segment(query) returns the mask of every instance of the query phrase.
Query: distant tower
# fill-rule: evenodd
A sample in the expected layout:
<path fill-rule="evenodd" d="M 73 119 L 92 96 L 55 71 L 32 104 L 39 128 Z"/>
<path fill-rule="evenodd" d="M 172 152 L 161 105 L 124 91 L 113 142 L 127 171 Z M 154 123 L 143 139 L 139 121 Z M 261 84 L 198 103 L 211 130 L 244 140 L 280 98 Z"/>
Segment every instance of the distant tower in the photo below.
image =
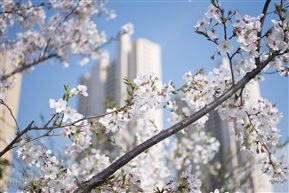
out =
<path fill-rule="evenodd" d="M 209 118 L 205 125 L 201 130 L 209 132 L 220 142 L 220 146 L 219 151 L 214 157 L 210 163 L 213 164 L 217 162 L 221 162 L 222 168 L 220 168 L 221 173 L 225 171 L 225 170 L 230 171 L 239 167 L 246 163 L 250 162 L 248 153 L 246 152 L 240 151 L 240 146 L 236 136 L 231 130 L 236 128 L 236 121 L 229 121 L 221 119 L 217 110 L 209 112 Z M 246 183 L 246 188 L 251 189 L 253 193 L 273 193 L 273 187 L 269 181 L 268 175 L 261 173 L 261 164 L 255 163 L 252 159 L 249 165 L 245 173 L 239 173 L 235 170 L 232 174 L 227 180 L 233 180 L 233 187 L 240 187 L 243 179 L 247 178 L 243 176 L 248 176 Z M 206 189 L 211 191 L 215 189 L 219 189 L 223 185 L 220 176 L 216 176 L 205 173 L 205 167 L 201 166 L 202 175 L 207 177 L 201 182 L 206 185 Z M 258 82 L 253 80 L 245 87 L 250 91 L 248 100 L 246 101 L 246 105 L 254 103 L 260 98 L 260 90 Z M 179 109 L 187 105 L 181 98 L 177 96 L 176 101 Z M 221 63 L 224 67 L 229 67 L 229 62 L 227 59 L 223 59 Z M 194 131 L 197 129 L 188 129 L 188 131 Z M 242 190 L 247 193 L 247 190 Z M 257 160 L 259 157 L 257 154 Z"/>
<path fill-rule="evenodd" d="M 236 136 L 231 129 L 236 127 L 236 122 L 230 122 L 221 119 L 217 111 L 212 111 L 209 115 L 209 119 L 206 124 L 204 130 L 210 131 L 215 138 L 220 142 L 220 147 L 219 151 L 216 155 L 212 162 L 219 161 L 223 160 L 229 157 L 227 152 L 230 151 L 231 157 L 225 165 L 229 171 L 233 168 L 236 168 L 249 161 L 249 156 L 248 152 L 244 152 L 240 151 L 240 146 Z M 247 184 L 246 182 L 248 188 L 252 190 L 253 193 L 273 193 L 273 186 L 269 181 L 269 177 L 265 174 L 261 172 L 261 164 L 256 163 L 252 160 L 252 165 L 247 169 L 246 173 L 249 177 Z M 250 91 L 249 99 L 246 104 L 254 103 L 260 96 L 260 91 L 258 82 L 252 81 L 247 87 Z M 207 178 L 207 184 L 205 181 L 204 183 L 212 187 L 212 189 L 217 188 L 219 184 L 216 180 L 217 176 L 212 176 L 209 178 Z M 234 184 L 237 188 L 241 183 L 240 176 L 244 175 L 237 172 L 233 172 L 231 179 L 234 179 Z M 259 155 L 255 155 L 256 159 L 261 158 Z"/>
<path fill-rule="evenodd" d="M 87 85 L 89 95 L 87 98 L 80 96 L 79 101 L 79 113 L 86 115 L 95 115 L 104 113 L 106 111 L 108 102 L 120 107 L 126 104 L 124 100 L 129 97 L 127 93 L 127 86 L 123 82 L 123 78 L 126 77 L 132 80 L 135 78 L 137 73 L 153 73 L 161 79 L 161 49 L 159 45 L 148 40 L 141 38 L 132 43 L 129 35 L 125 34 L 121 36 L 118 49 L 118 58 L 110 63 L 108 54 L 106 53 L 104 58 L 100 59 L 99 63 L 93 69 L 90 74 L 87 74 L 82 77 L 80 83 Z M 140 122 L 136 122 L 132 123 L 129 123 L 128 128 L 119 134 L 114 136 L 116 143 L 120 145 L 123 150 L 127 150 L 131 149 L 135 142 L 134 136 L 131 131 Z M 160 110 L 151 110 L 146 114 L 146 118 L 153 121 L 159 130 L 163 130 L 163 112 Z M 103 148 L 111 151 L 109 143 Z M 119 152 L 113 152 L 117 155 Z"/>
<path fill-rule="evenodd" d="M 15 129 L 16 125 L 14 120 L 10 113 L 10 112 L 5 106 L 0 104 L 0 151 L 1 151 L 7 146 L 7 142 L 13 138 L 15 133 Z M 18 107 L 19 103 L 21 87 L 22 77 L 20 74 L 17 74 L 13 76 L 15 83 L 14 87 L 6 93 L 4 98 L 3 99 L 4 102 L 8 105 L 11 110 L 11 111 L 16 119 L 17 120 Z M 11 71 L 13 70 L 9 59 L 5 54 L 6 53 L 0 53 L 0 71 L 1 71 L 5 69 L 6 73 Z M 0 190 L 4 191 L 8 189 L 9 183 L 9 167 L 5 167 L 5 168 L 2 179 L 0 179 Z M 1 160 L 8 160 L 11 164 L 12 152 L 12 151 L 10 151 L 1 157 Z M 3 165 L 0 165 L 1 170 L 3 169 Z M 9 80 L 10 81 L 12 80 L 12 76 Z M 0 75 L 2 75 L 2 72 L 0 72 Z"/>
<path fill-rule="evenodd" d="M 85 74 L 81 79 L 80 84 L 83 84 L 87 86 L 89 95 L 87 98 L 80 96 L 79 101 L 79 113 L 86 115 L 98 115 L 106 112 L 107 105 L 116 106 L 120 107 L 125 105 L 125 99 L 128 99 L 127 89 L 127 85 L 123 83 L 123 78 L 126 77 L 132 81 L 136 76 L 137 73 L 154 73 L 157 77 L 161 78 L 161 50 L 159 45 L 148 40 L 144 39 L 137 39 L 133 44 L 131 41 L 129 35 L 126 34 L 121 36 L 118 51 L 118 58 L 110 63 L 108 54 L 105 55 L 93 69 L 90 74 Z M 141 121 L 137 121 L 133 122 L 130 122 L 125 129 L 115 135 L 111 136 L 118 148 L 109 143 L 98 144 L 97 147 L 103 151 L 108 153 L 112 159 L 133 148 L 138 143 L 136 139 L 136 128 L 144 128 L 140 126 L 148 124 Z M 150 184 L 143 184 L 147 188 L 145 191 L 152 192 L 154 187 L 163 185 L 163 180 L 158 173 L 151 173 L 152 171 L 156 171 L 164 165 L 163 156 L 163 146 L 157 145 L 146 152 L 152 164 L 144 167 L 156 168 L 153 170 L 147 171 L 146 175 L 151 176 L 146 181 Z M 147 119 L 153 121 L 158 131 L 163 130 L 163 113 L 161 109 L 156 110 L 154 109 L 145 114 Z M 93 137 L 93 143 L 97 143 L 97 139 Z"/>
<path fill-rule="evenodd" d="M 94 66 L 92 72 L 83 76 L 80 81 L 80 84 L 84 84 L 88 87 L 89 97 L 80 97 L 79 102 L 79 112 L 85 115 L 90 115 L 104 113 L 106 109 L 107 102 L 115 102 L 119 107 L 125 104 L 124 100 L 128 98 L 127 91 L 127 87 L 123 82 L 123 78 L 126 77 L 132 80 L 135 78 L 137 73 L 150 73 L 152 72 L 161 79 L 161 50 L 159 45 L 148 40 L 144 39 L 138 39 L 133 43 L 131 43 L 130 36 L 126 34 L 122 36 L 121 35 L 118 52 L 118 59 L 114 61 L 110 62 L 108 53 L 100 60 L 98 65 Z M 156 125 L 161 129 L 163 128 L 162 120 L 163 114 L 161 110 L 157 110 L 147 114 L 149 119 L 154 119 Z"/>
<path fill-rule="evenodd" d="M 209 120 L 208 120 L 204 129 L 213 133 L 213 135 L 219 140 L 220 144 L 220 149 L 216 156 L 215 160 L 220 160 L 223 158 L 225 158 L 229 149 L 232 156 L 231 160 L 227 164 L 227 168 L 231 169 L 240 166 L 248 161 L 249 156 L 247 152 L 240 152 L 240 146 L 236 136 L 232 131 L 232 128 L 236 128 L 236 123 L 221 119 L 217 111 L 212 111 L 209 115 Z M 269 181 L 269 177 L 261 172 L 261 164 L 256 163 L 252 160 L 252 164 L 250 169 L 248 169 L 247 173 L 250 177 L 248 185 L 250 189 L 252 189 L 254 193 L 273 193 L 273 186 Z M 260 93 L 259 82 L 253 80 L 245 86 L 249 91 L 249 95 L 245 105 L 249 105 L 258 101 L 261 96 Z M 220 64 L 225 67 L 229 68 L 229 63 L 228 59 L 224 58 Z M 235 172 L 233 177 L 237 179 L 242 175 Z M 234 185 L 239 186 L 240 181 L 236 180 Z M 261 158 L 259 155 L 255 155 L 256 159 Z"/>

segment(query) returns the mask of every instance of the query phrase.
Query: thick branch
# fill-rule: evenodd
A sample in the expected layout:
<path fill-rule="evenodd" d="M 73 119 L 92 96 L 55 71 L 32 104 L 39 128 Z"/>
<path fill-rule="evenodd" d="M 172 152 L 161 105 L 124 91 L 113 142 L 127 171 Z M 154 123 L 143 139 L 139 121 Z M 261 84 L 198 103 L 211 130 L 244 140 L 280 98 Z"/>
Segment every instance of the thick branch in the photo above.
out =
<path fill-rule="evenodd" d="M 209 104 L 204 107 L 200 110 L 194 114 L 180 122 L 167 129 L 162 131 L 156 135 L 139 145 L 121 157 L 113 163 L 108 167 L 98 174 L 94 176 L 89 180 L 85 182 L 84 181 L 74 193 L 85 193 L 101 185 L 110 176 L 123 166 L 140 154 L 156 144 L 178 132 L 190 125 L 217 107 L 232 96 L 236 92 L 241 89 L 251 80 L 265 68 L 271 60 L 279 54 L 277 52 L 272 55 L 265 61 L 256 66 L 259 66 L 249 73 L 236 84 L 233 86 L 222 95 Z"/>

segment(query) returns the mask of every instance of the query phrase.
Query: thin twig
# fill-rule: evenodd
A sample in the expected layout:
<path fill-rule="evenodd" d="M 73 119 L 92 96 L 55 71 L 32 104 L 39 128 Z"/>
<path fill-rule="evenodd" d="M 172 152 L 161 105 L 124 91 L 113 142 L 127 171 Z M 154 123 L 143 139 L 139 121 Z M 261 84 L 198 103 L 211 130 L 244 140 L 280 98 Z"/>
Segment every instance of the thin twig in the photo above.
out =
<path fill-rule="evenodd" d="M 226 53 L 229 60 L 230 69 L 231 73 L 232 81 L 232 86 L 236 85 L 235 84 L 235 81 L 233 69 L 232 58 L 229 54 L 230 53 Z"/>
<path fill-rule="evenodd" d="M 49 132 L 48 132 L 44 134 L 36 137 L 34 138 L 32 138 L 25 142 L 25 144 L 36 140 L 44 137 L 59 136 L 61 136 L 61 134 L 49 134 Z M 10 148 L 12 149 L 14 148 L 18 146 L 16 145 L 15 145 Z"/>
<path fill-rule="evenodd" d="M 10 107 L 5 103 L 3 99 L 0 99 L 0 104 L 4 105 L 4 106 L 9 110 L 10 114 L 14 121 L 18 131 L 20 134 L 20 128 L 16 119 L 15 116 L 14 116 L 12 111 Z"/>
<path fill-rule="evenodd" d="M 17 133 L 15 138 L 7 145 L 5 149 L 3 149 L 0 153 L 0 157 L 1 157 L 7 152 L 12 149 L 16 147 L 15 145 L 20 139 L 23 135 L 29 131 L 36 130 L 36 131 L 43 130 L 47 130 L 49 131 L 45 134 L 34 139 L 33 140 L 40 138 L 44 136 L 48 136 L 49 133 L 54 129 L 63 128 L 69 126 L 77 126 L 76 124 L 82 121 L 86 120 L 99 118 L 109 114 L 115 113 L 123 110 L 129 106 L 133 104 L 134 103 L 129 103 L 124 106 L 116 110 L 99 115 L 96 116 L 84 117 L 83 118 L 73 122 L 63 125 L 47 127 L 51 121 L 52 121 L 56 114 L 52 116 L 52 118 L 46 123 L 44 127 L 32 127 L 34 121 L 33 121 L 22 131 L 19 130 Z"/>
<path fill-rule="evenodd" d="M 68 124 L 54 126 L 48 127 L 48 123 L 43 127 L 31 127 L 30 130 L 50 130 L 62 128 L 70 126 L 77 126 L 76 124 L 85 120 L 97 119 L 106 115 L 111 114 L 122 111 L 123 110 L 129 106 L 130 106 L 134 103 L 129 103 L 124 106 L 118 109 L 114 110 L 110 112 L 109 112 L 94 116 L 86 116 L 73 122 L 67 123 Z M 53 120 L 51 119 L 48 121 L 50 122 Z M 54 117 L 56 115 L 55 113 Z"/>
<path fill-rule="evenodd" d="M 272 0 L 266 0 L 265 4 L 264 5 L 263 10 L 262 12 L 263 16 L 260 20 L 261 25 L 260 27 L 260 31 L 257 32 L 257 37 L 259 38 L 258 41 L 257 50 L 255 50 L 259 53 L 260 53 L 261 39 L 262 35 L 262 31 L 263 27 L 266 17 L 267 14 L 266 14 L 271 1 Z M 260 56 L 256 58 L 255 61 L 256 64 L 260 63 Z"/>
<path fill-rule="evenodd" d="M 22 132 L 18 133 L 14 139 L 0 152 L 0 158 L 7 152 L 12 149 L 15 144 L 19 142 L 20 138 L 31 129 L 31 127 L 34 122 L 33 120 Z"/>
<path fill-rule="evenodd" d="M 4 75 L 0 77 L 0 81 L 2 81 L 6 80 L 10 77 L 29 68 L 34 66 L 48 59 L 55 57 L 57 57 L 57 54 L 53 53 L 55 54 L 46 55 L 48 56 L 39 57 L 36 59 L 28 63 L 21 63 L 18 65 L 23 67 L 21 67 L 16 69 L 8 74 Z"/>

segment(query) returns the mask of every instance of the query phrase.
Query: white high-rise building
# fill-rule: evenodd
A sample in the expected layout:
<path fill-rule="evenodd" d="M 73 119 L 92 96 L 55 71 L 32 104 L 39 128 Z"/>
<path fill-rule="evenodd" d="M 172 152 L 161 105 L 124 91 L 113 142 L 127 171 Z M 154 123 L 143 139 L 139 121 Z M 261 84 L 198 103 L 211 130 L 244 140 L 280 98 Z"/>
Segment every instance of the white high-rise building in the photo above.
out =
<path fill-rule="evenodd" d="M 211 132 L 214 137 L 220 142 L 220 147 L 219 151 L 216 155 L 212 162 L 213 163 L 219 161 L 227 171 L 233 171 L 230 178 L 233 182 L 235 187 L 241 187 L 248 188 L 245 192 L 260 193 L 273 193 L 273 186 L 269 181 L 269 177 L 261 171 L 261 163 L 250 158 L 250 154 L 246 151 L 240 151 L 240 146 L 236 136 L 232 131 L 232 127 L 234 130 L 236 127 L 236 122 L 230 122 L 221 119 L 217 111 L 213 111 L 209 114 L 209 118 L 205 126 L 204 130 Z M 254 81 L 246 87 L 250 90 L 249 99 L 246 104 L 249 104 L 253 102 L 257 101 L 260 96 L 260 91 L 258 82 Z M 212 189 L 220 187 L 220 182 L 217 180 L 219 176 L 210 176 L 207 180 L 206 184 L 212 187 Z M 255 160 L 258 160 L 262 158 L 261 155 L 255 155 Z M 242 183 L 246 184 L 244 187 Z M 240 169 L 243 167 L 245 170 Z"/>
<path fill-rule="evenodd" d="M 128 99 L 127 89 L 127 85 L 123 83 L 123 78 L 126 77 L 131 80 L 135 78 L 137 73 L 153 73 L 161 79 L 161 50 L 159 45 L 143 38 L 139 38 L 132 43 L 129 35 L 125 34 L 120 39 L 118 51 L 118 58 L 111 62 L 107 53 L 100 60 L 98 64 L 94 67 L 90 73 L 86 74 L 81 78 L 80 83 L 86 85 L 88 88 L 89 97 L 79 97 L 79 106 L 78 108 L 80 113 L 88 116 L 101 114 L 105 112 L 109 105 L 121 107 L 121 106 L 125 105 L 125 99 Z M 137 123 L 129 123 L 127 131 L 122 131 L 122 135 L 113 136 L 116 141 L 126 141 L 120 145 L 125 151 L 131 148 L 134 142 L 134 137 L 131 136 L 130 131 L 130 127 L 135 127 Z M 151 110 L 146 114 L 146 118 L 153 121 L 160 131 L 163 127 L 163 114 L 162 110 Z"/>
<path fill-rule="evenodd" d="M 157 77 L 161 78 L 161 50 L 159 45 L 148 40 L 144 39 L 138 39 L 132 43 L 130 39 L 130 36 L 125 34 L 120 39 L 118 51 L 118 58 L 115 60 L 110 62 L 108 54 L 101 58 L 98 64 L 94 67 L 90 73 L 86 74 L 81 78 L 80 83 L 86 85 L 88 88 L 89 97 L 84 97 L 80 96 L 78 109 L 81 114 L 89 116 L 93 115 L 97 115 L 105 113 L 107 108 L 120 107 L 125 105 L 125 99 L 129 98 L 127 91 L 127 85 L 123 83 L 123 78 L 126 77 L 131 81 L 135 78 L 137 73 L 154 73 Z M 106 142 L 102 144 L 98 144 L 98 140 L 93 137 L 93 143 L 97 144 L 97 147 L 103 151 L 108 153 L 112 159 L 122 154 L 136 146 L 139 142 L 135 134 L 145 127 L 150 127 L 149 123 L 142 120 L 138 121 L 130 122 L 127 127 L 116 134 L 109 134 L 110 138 L 114 141 L 116 145 Z M 145 173 L 143 181 L 145 181 L 144 187 L 146 191 L 152 192 L 154 187 L 163 185 L 163 174 L 157 172 L 164 164 L 162 153 L 163 151 L 163 146 L 157 145 L 147 152 L 146 163 L 146 168 L 138 168 L 140 173 Z M 161 109 L 157 110 L 153 109 L 145 114 L 146 119 L 153 121 L 156 131 L 159 131 L 163 129 L 163 113 Z"/>
<path fill-rule="evenodd" d="M 246 151 L 240 151 L 240 143 L 235 135 L 232 131 L 236 129 L 236 121 L 232 121 L 222 120 L 217 110 L 209 112 L 209 118 L 205 125 L 201 130 L 208 132 L 220 142 L 219 152 L 214 157 L 210 164 L 220 163 L 221 168 L 218 168 L 219 173 L 215 175 L 210 175 L 208 171 L 206 171 L 205 167 L 201 166 L 202 176 L 207 176 L 203 180 L 206 190 L 220 189 L 222 187 L 230 187 L 240 188 L 241 191 L 248 193 L 273 193 L 273 186 L 269 181 L 269 177 L 265 174 L 261 172 L 261 164 L 256 162 L 250 158 L 250 154 Z M 246 87 L 249 91 L 248 98 L 245 105 L 247 105 L 254 103 L 261 97 L 259 85 L 257 81 L 251 81 Z M 179 96 L 176 100 L 179 109 L 181 109 L 187 105 Z M 226 59 L 222 59 L 221 65 L 229 68 L 229 61 Z M 196 131 L 195 127 L 187 130 L 190 131 Z M 263 157 L 255 156 L 256 160 L 258 160 Z"/>
<path fill-rule="evenodd" d="M 205 129 L 213 133 L 213 134 L 219 141 L 221 145 L 219 152 L 216 156 L 215 160 L 228 160 L 227 165 L 227 169 L 235 169 L 247 163 L 247 164 L 251 162 L 246 172 L 240 172 L 240 170 L 237 170 L 232 173 L 234 180 L 235 178 L 234 184 L 236 187 L 241 185 L 242 181 L 241 179 L 245 179 L 247 174 L 247 187 L 255 193 L 273 193 L 273 186 L 269 181 L 269 177 L 265 174 L 261 172 L 261 164 L 255 162 L 263 157 L 260 155 L 255 155 L 255 160 L 250 160 L 250 154 L 245 151 L 240 151 L 240 146 L 236 136 L 232 131 L 232 127 L 235 131 L 236 126 L 236 122 L 230 122 L 221 119 L 217 111 L 212 111 L 209 116 L 209 120 L 206 124 Z M 259 83 L 253 79 L 246 87 L 249 91 L 247 100 L 245 105 L 249 105 L 258 101 L 259 98 L 261 97 Z M 222 60 L 222 65 L 229 67 L 229 62 L 226 58 Z M 227 157 L 229 151 L 231 157 L 226 159 L 226 155 Z"/>
<path fill-rule="evenodd" d="M 94 66 L 92 72 L 84 75 L 81 79 L 80 83 L 85 85 L 88 87 L 89 97 L 80 97 L 79 102 L 79 112 L 86 115 L 93 115 L 103 113 L 105 112 L 107 103 L 110 102 L 110 103 L 114 102 L 117 106 L 121 106 L 125 104 L 124 100 L 128 98 L 127 91 L 127 86 L 123 82 L 123 78 L 126 77 L 131 80 L 135 78 L 137 73 L 153 73 L 161 79 L 161 50 L 159 45 L 148 40 L 140 38 L 133 43 L 131 43 L 130 36 L 126 34 L 120 38 L 119 48 L 118 51 L 119 55 L 117 60 L 110 62 L 108 54 L 101 58 L 98 65 Z M 162 111 L 155 111 L 152 113 L 148 113 L 149 118 L 153 119 L 158 127 L 162 129 Z"/>

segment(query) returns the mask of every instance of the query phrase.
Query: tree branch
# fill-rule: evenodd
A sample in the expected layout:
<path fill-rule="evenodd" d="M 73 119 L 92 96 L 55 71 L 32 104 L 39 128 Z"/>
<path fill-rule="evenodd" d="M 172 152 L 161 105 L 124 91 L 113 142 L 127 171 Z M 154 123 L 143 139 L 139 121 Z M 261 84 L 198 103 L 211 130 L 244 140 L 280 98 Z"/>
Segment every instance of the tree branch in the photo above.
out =
<path fill-rule="evenodd" d="M 16 119 L 14 115 L 13 114 L 12 110 L 11 109 L 4 101 L 5 100 L 0 99 L 0 104 L 4 105 L 9 111 L 11 116 L 13 119 L 17 128 L 18 132 L 20 132 L 20 128 Z"/>
<path fill-rule="evenodd" d="M 55 54 L 51 54 L 46 56 L 40 57 L 35 60 L 31 61 L 33 62 L 27 63 L 22 63 L 19 65 L 23 67 L 18 68 L 11 72 L 7 74 L 0 77 L 0 81 L 2 81 L 6 80 L 10 77 L 29 68 L 34 66 L 44 61 L 53 57 L 55 57 L 58 55 L 54 53 Z"/>
<path fill-rule="evenodd" d="M 22 132 L 18 133 L 17 134 L 15 138 L 0 152 L 0 158 L 7 152 L 11 149 L 12 149 L 14 145 L 15 143 L 16 145 L 17 141 L 18 143 L 21 137 L 22 136 L 31 129 L 31 127 L 34 122 L 33 120 Z"/>
<path fill-rule="evenodd" d="M 262 29 L 258 32 L 257 33 L 257 37 L 259 38 L 258 41 L 257 50 L 256 50 L 259 54 L 260 52 L 260 51 L 262 31 L 265 20 L 267 14 L 266 14 L 271 1 L 272 0 L 266 0 L 266 1 L 263 8 L 262 12 L 263 16 L 260 20 L 261 25 L 260 28 Z M 260 63 L 260 57 L 258 57 L 255 59 L 256 63 L 256 64 Z"/>
<path fill-rule="evenodd" d="M 0 152 L 0 158 L 6 153 L 10 150 L 16 147 L 15 143 L 19 142 L 20 138 L 26 133 L 29 131 L 36 130 L 36 131 L 43 130 L 48 130 L 45 134 L 37 137 L 32 140 L 27 141 L 29 142 L 38 139 L 42 137 L 49 136 L 53 136 L 48 134 L 55 129 L 63 128 L 69 126 L 76 126 L 76 124 L 82 121 L 86 120 L 99 118 L 104 116 L 110 114 L 121 111 L 128 107 L 128 106 L 132 105 L 132 103 L 128 103 L 122 107 L 113 111 L 102 114 L 101 115 L 84 117 L 80 119 L 70 123 L 64 125 L 54 126 L 48 127 L 49 123 L 52 121 L 56 114 L 52 116 L 50 120 L 42 127 L 32 127 L 32 126 L 34 122 L 33 120 L 23 131 L 20 131 L 20 129 L 18 126 L 17 122 L 16 122 L 18 130 L 16 134 L 16 136 L 7 146 L 7 147 Z M 5 104 L 6 103 L 1 103 L 5 101 L 0 100 L 0 104 L 2 104 L 6 106 L 8 108 Z M 13 117 L 15 121 L 17 120 Z M 59 136 L 57 135 L 52 135 L 55 136 Z"/>
<path fill-rule="evenodd" d="M 204 107 L 200 110 L 189 117 L 176 124 L 169 128 L 165 130 L 163 130 L 159 133 L 131 150 L 127 153 L 121 157 L 97 175 L 93 176 L 90 180 L 83 182 L 75 192 L 76 193 L 85 193 L 101 185 L 110 176 L 123 166 L 140 154 L 156 144 L 178 132 L 190 125 L 217 107 L 232 96 L 236 92 L 241 89 L 267 66 L 270 61 L 280 53 L 276 52 L 267 58 L 267 60 L 259 64 L 256 69 L 247 74 L 237 83 L 229 89 L 222 95 L 209 104 Z"/>

